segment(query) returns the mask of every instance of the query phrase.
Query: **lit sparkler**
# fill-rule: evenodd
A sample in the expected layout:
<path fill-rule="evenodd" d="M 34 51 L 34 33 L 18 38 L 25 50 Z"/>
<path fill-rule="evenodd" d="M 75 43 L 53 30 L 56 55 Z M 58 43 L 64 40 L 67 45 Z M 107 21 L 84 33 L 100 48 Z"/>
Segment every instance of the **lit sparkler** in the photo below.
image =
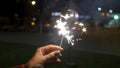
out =
<path fill-rule="evenodd" d="M 81 29 L 79 30 L 83 32 L 81 33 L 86 33 L 87 30 L 86 29 L 84 24 L 82 23 L 77 22 L 73 22 L 71 23 L 75 23 L 73 24 L 70 23 L 72 22 L 68 22 L 68 18 L 69 19 L 73 17 L 69 16 L 69 14 L 65 14 L 67 15 L 61 15 L 59 20 L 56 21 L 55 29 L 56 27 L 58 30 L 58 34 L 62 36 L 60 43 L 60 46 L 62 46 L 63 38 L 66 38 L 69 44 L 74 45 L 74 41 L 76 40 L 73 40 L 74 36 L 75 35 L 71 33 L 75 32 L 72 30 Z M 71 25 L 73 26 L 68 26 Z M 79 40 L 78 38 L 77 40 Z M 64 19 L 64 20 L 63 21 L 63 19 Z"/>

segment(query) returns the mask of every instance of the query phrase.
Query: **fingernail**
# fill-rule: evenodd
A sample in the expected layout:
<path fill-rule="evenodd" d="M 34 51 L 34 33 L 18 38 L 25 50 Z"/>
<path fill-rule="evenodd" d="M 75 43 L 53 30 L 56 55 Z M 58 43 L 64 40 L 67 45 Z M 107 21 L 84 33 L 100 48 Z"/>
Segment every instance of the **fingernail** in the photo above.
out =
<path fill-rule="evenodd" d="M 58 57 L 62 56 L 61 52 L 60 51 L 56 51 L 55 55 Z"/>
<path fill-rule="evenodd" d="M 64 49 L 60 46 L 56 46 L 59 47 L 60 49 Z"/>
<path fill-rule="evenodd" d="M 62 48 L 61 48 L 62 50 L 64 49 Z"/>

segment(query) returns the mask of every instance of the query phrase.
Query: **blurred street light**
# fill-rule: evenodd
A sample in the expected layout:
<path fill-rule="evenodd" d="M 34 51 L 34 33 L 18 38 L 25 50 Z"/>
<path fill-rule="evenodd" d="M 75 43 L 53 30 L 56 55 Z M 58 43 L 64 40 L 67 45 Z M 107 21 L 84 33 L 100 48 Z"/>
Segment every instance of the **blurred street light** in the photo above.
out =
<path fill-rule="evenodd" d="M 109 13 L 113 13 L 113 10 L 109 10 Z"/>
<path fill-rule="evenodd" d="M 34 17 L 31 19 L 34 21 L 36 21 L 36 18 Z"/>
<path fill-rule="evenodd" d="M 16 17 L 20 16 L 16 13 L 13 15 Z"/>
<path fill-rule="evenodd" d="M 103 9 L 100 7 L 98 7 L 98 11 L 101 11 Z"/>
<path fill-rule="evenodd" d="M 110 14 L 111 13 L 106 13 L 106 16 L 109 16 Z"/>
<path fill-rule="evenodd" d="M 119 18 L 119 16 L 118 15 L 114 15 L 114 20 L 118 20 Z"/>
<path fill-rule="evenodd" d="M 31 1 L 31 4 L 34 5 L 36 4 L 36 1 Z"/>
<path fill-rule="evenodd" d="M 33 20 L 31 23 L 31 26 L 35 26 L 35 22 Z"/>
<path fill-rule="evenodd" d="M 105 16 L 105 13 L 103 12 L 102 11 L 101 16 Z"/>

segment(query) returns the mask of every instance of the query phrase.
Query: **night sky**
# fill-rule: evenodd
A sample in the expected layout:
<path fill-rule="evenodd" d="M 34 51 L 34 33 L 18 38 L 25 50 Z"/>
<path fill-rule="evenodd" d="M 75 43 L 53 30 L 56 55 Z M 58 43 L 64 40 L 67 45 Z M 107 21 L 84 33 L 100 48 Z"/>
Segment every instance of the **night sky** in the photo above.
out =
<path fill-rule="evenodd" d="M 79 12 L 87 13 L 91 11 L 93 12 L 98 9 L 96 8 L 98 7 L 102 7 L 103 8 L 103 12 L 104 10 L 105 12 L 111 9 L 113 9 L 113 11 L 118 12 L 120 12 L 120 7 L 119 9 L 120 5 L 120 0 L 72 0 L 73 2 L 73 6 L 77 8 L 77 10 L 81 11 Z M 69 4 L 69 0 L 56 0 L 52 1 L 54 0 L 49 0 L 48 2 L 47 9 L 49 6 L 49 9 L 57 9 L 55 10 L 59 9 L 58 10 L 66 8 L 64 7 Z"/>
<path fill-rule="evenodd" d="M 120 0 L 73 0 L 73 3 L 75 7 L 76 7 L 78 11 L 84 14 L 86 13 L 90 14 L 88 13 L 93 13 L 97 8 L 98 7 L 100 6 L 104 8 L 103 9 L 104 11 L 108 11 L 109 9 L 113 9 L 114 12 L 120 12 L 120 7 L 119 9 L 120 5 Z M 25 1 L 27 0 L 1 0 L 0 5 L 0 16 L 11 16 L 15 14 L 16 13 L 17 13 L 21 16 L 24 16 L 25 14 L 25 7 L 26 3 Z M 62 11 L 69 3 L 70 5 L 69 0 L 42 0 L 44 1 L 40 0 L 42 2 L 39 4 L 42 4 L 45 11 L 47 12 L 48 10 L 51 11 Z"/>
<path fill-rule="evenodd" d="M 24 2 L 20 1 L 15 0 L 17 1 L 14 0 L 9 0 L 5 1 L 7 0 L 2 0 L 0 3 L 0 15 L 3 16 L 11 16 L 15 14 L 16 13 L 17 13 L 21 16 L 24 15 L 24 9 L 25 5 Z"/>

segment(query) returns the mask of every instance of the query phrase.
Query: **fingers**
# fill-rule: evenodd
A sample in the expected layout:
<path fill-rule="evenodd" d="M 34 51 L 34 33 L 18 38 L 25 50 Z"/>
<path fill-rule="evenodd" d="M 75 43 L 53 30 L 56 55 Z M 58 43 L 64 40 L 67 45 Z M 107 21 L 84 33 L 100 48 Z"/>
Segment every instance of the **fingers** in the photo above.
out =
<path fill-rule="evenodd" d="M 59 51 L 55 51 L 50 53 L 46 55 L 45 54 L 45 59 L 50 59 L 54 57 L 56 57 L 56 55 L 58 52 Z"/>
<path fill-rule="evenodd" d="M 61 62 L 61 61 L 58 57 L 56 61 L 57 62 Z"/>
<path fill-rule="evenodd" d="M 56 62 L 60 62 L 61 61 L 60 58 L 61 55 L 60 55 L 60 51 L 64 49 L 59 46 L 53 45 L 46 45 L 48 46 L 44 46 L 37 49 L 37 51 L 33 57 L 29 62 L 31 65 L 32 63 L 32 66 L 40 65 L 38 64 L 44 65 L 48 63 L 48 65 L 50 61 L 50 63 L 53 62 L 51 63 Z M 59 56 L 57 56 L 58 54 Z"/>
<path fill-rule="evenodd" d="M 44 59 L 47 60 L 54 58 L 55 58 L 57 62 L 61 62 L 60 61 L 59 57 L 58 57 L 55 55 L 61 52 L 59 51 L 55 51 L 53 52 L 52 52 L 44 56 Z"/>
<path fill-rule="evenodd" d="M 61 60 L 60 61 L 60 56 L 62 56 L 60 52 L 60 51 L 64 49 L 59 46 L 53 45 L 48 45 L 46 46 L 45 46 L 38 48 L 37 53 L 42 56 L 43 56 L 43 59 L 42 59 L 44 63 L 54 61 L 52 62 L 56 61 L 54 62 L 60 62 Z M 49 60 L 49 61 L 48 62 L 48 60 Z"/>
<path fill-rule="evenodd" d="M 43 50 L 48 51 L 49 50 L 54 51 L 58 50 L 62 50 L 64 49 L 59 46 L 55 45 L 47 45 L 49 46 L 45 46 L 44 45 Z"/>
<path fill-rule="evenodd" d="M 48 45 L 43 47 L 42 47 L 37 50 L 41 50 L 43 54 L 47 54 L 54 51 L 60 51 L 64 49 L 59 46 L 55 45 Z"/>

